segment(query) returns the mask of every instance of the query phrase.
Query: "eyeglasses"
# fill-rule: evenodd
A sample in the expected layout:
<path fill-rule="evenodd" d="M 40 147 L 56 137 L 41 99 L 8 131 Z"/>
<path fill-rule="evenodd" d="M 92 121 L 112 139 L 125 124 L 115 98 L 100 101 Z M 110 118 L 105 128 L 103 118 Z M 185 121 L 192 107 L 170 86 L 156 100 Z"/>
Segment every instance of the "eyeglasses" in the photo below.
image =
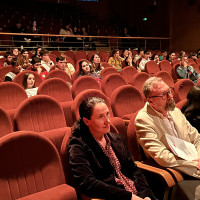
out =
<path fill-rule="evenodd" d="M 174 93 L 174 89 L 170 87 L 168 91 L 164 93 L 160 94 L 162 95 L 155 96 L 151 96 L 147 98 L 153 98 L 160 97 L 164 100 L 166 100 L 169 95 L 172 95 L 173 97 Z"/>

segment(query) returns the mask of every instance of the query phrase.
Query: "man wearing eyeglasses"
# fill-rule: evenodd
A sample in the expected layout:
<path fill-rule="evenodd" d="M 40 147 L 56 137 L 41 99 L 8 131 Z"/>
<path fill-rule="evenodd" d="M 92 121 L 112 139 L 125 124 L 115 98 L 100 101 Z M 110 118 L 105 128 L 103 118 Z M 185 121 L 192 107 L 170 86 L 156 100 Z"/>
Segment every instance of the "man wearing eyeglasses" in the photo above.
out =
<path fill-rule="evenodd" d="M 152 158 L 160 165 L 164 167 L 172 167 L 179 170 L 185 174 L 189 175 L 188 177 L 192 176 L 198 179 L 200 178 L 200 166 L 199 162 L 200 154 L 200 136 L 197 130 L 193 127 L 189 123 L 179 109 L 175 107 L 175 103 L 173 97 L 173 89 L 168 86 L 161 78 L 155 77 L 151 77 L 144 83 L 143 88 L 143 92 L 145 97 L 147 101 L 143 109 L 141 109 L 135 119 L 136 131 L 139 142 L 148 158 Z M 192 159 L 186 159 L 184 156 L 186 155 L 177 154 L 169 144 L 171 136 L 180 142 L 180 144 L 185 143 L 189 146 L 193 143 L 194 150 L 197 156 Z M 187 151 L 187 147 L 181 150 L 183 151 Z M 176 147 L 177 143 L 174 143 L 174 147 Z"/>

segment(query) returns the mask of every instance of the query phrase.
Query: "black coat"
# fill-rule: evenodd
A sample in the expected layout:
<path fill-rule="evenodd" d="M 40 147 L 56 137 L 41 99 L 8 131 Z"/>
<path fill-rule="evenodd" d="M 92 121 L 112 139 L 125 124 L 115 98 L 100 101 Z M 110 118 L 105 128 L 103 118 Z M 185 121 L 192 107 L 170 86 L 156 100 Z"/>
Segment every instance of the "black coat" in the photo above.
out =
<path fill-rule="evenodd" d="M 68 146 L 69 160 L 70 167 L 76 183 L 80 192 L 90 197 L 95 198 L 99 198 L 112 200 L 131 200 L 132 193 L 125 190 L 122 185 L 118 185 L 115 181 L 115 171 L 110 163 L 109 159 L 103 152 L 101 148 L 91 134 L 87 128 L 86 130 L 81 133 L 80 130 L 74 132 L 71 138 Z M 143 198 L 147 196 L 154 200 L 153 194 L 148 185 L 144 176 L 133 161 L 128 151 L 127 145 L 121 136 L 116 134 L 108 133 L 108 137 L 110 138 L 112 147 L 121 165 L 121 172 L 127 177 L 134 181 L 138 193 L 137 195 Z"/>

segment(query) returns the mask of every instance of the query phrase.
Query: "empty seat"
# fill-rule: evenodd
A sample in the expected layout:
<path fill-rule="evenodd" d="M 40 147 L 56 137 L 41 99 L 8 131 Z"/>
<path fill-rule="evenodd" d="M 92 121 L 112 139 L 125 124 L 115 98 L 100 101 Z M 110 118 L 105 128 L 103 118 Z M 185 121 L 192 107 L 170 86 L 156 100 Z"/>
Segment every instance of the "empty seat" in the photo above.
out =
<path fill-rule="evenodd" d="M 114 91 L 111 96 L 111 105 L 114 116 L 119 117 L 130 120 L 130 119 L 135 112 L 136 112 L 144 106 L 144 103 L 143 98 L 139 91 L 134 87 L 130 85 L 123 85 L 125 86 L 121 86 Z"/>
<path fill-rule="evenodd" d="M 126 66 L 128 67 L 123 68 L 121 72 L 120 73 L 122 77 L 123 77 L 126 82 L 126 83 L 130 83 L 130 81 L 134 75 L 138 73 L 137 69 L 136 68 L 131 66 Z"/>
<path fill-rule="evenodd" d="M 74 189 L 70 186 L 66 184 L 61 162 L 59 155 L 56 149 L 50 141 L 41 136 L 33 132 L 26 131 L 22 132 L 17 132 L 11 133 L 7 135 L 0 139 L 0 156 L 2 164 L 0 166 L 0 183 L 1 187 L 0 194 L 0 199 L 7 200 L 23 199 L 24 196 L 26 200 L 31 199 L 33 200 L 40 199 L 48 200 L 47 199 L 63 200 L 61 199 L 72 200 L 77 199 L 76 193 Z"/>
<path fill-rule="evenodd" d="M 159 71 L 161 72 L 158 72 L 154 75 L 157 77 L 163 78 L 162 79 L 168 86 L 173 88 L 174 86 L 174 81 L 172 77 L 168 72 L 164 71 Z"/>
<path fill-rule="evenodd" d="M 57 50 L 53 50 L 53 52 L 52 50 L 50 54 L 52 54 L 56 56 L 60 56 L 61 54 L 61 52 Z"/>
<path fill-rule="evenodd" d="M 174 88 L 174 99 L 176 103 L 177 103 L 182 100 L 187 98 L 187 95 L 190 90 L 195 84 L 189 79 L 181 79 L 175 83 Z"/>
<path fill-rule="evenodd" d="M 123 85 L 126 85 L 126 81 L 118 74 L 111 74 L 107 76 L 103 79 L 101 86 L 102 91 L 106 94 L 106 96 L 110 98 L 112 94 L 113 91 L 117 88 Z"/>
<path fill-rule="evenodd" d="M 6 66 L 0 67 L 0 78 L 3 82 L 5 80 L 5 76 L 7 73 L 12 71 L 13 69 L 14 68 L 10 65 L 8 66 Z"/>
<path fill-rule="evenodd" d="M 159 65 L 154 61 L 150 61 L 146 63 L 145 66 L 145 72 L 146 72 L 151 75 L 152 75 L 160 71 Z"/>
<path fill-rule="evenodd" d="M 57 78 L 53 78 L 46 80 L 42 83 L 38 89 L 37 94 L 41 94 L 50 96 L 57 100 L 63 109 L 65 115 L 65 119 L 68 126 L 72 126 L 73 124 L 71 112 L 71 105 L 73 100 L 72 97 L 71 90 L 69 86 L 64 80 Z"/>
<path fill-rule="evenodd" d="M 49 72 L 45 78 L 45 80 L 49 79 L 50 78 L 59 78 L 67 82 L 71 83 L 72 82 L 71 79 L 67 73 L 61 70 L 53 70 Z"/>
<path fill-rule="evenodd" d="M 19 105 L 21 103 L 26 99 L 28 98 L 28 97 L 23 87 L 15 83 L 11 82 L 4 82 L 0 84 L 0 106 L 6 110 L 9 115 L 10 115 L 12 119 L 15 111 L 15 110 Z"/>
<path fill-rule="evenodd" d="M 14 80 L 13 78 L 13 82 L 14 82 L 22 86 L 22 83 L 23 77 L 26 73 L 30 73 L 34 75 L 35 79 L 35 86 L 38 87 L 39 87 L 39 86 L 43 81 L 40 75 L 36 72 L 30 70 L 26 70 L 22 72 L 21 72 L 15 76 Z"/>
<path fill-rule="evenodd" d="M 161 71 L 165 71 L 169 73 L 171 76 L 172 72 L 172 66 L 168 60 L 162 60 L 159 64 L 160 69 Z"/>
<path fill-rule="evenodd" d="M 149 74 L 148 74 L 144 72 L 140 72 L 140 73 L 135 74 L 130 81 L 130 84 L 137 88 L 142 94 L 142 88 L 145 81 L 150 77 Z"/>
<path fill-rule="evenodd" d="M 1 137 L 9 133 L 13 132 L 13 125 L 10 117 L 7 113 L 6 110 L 4 110 L 1 106 L 0 108 L 0 123 L 1 121 L 0 126 L 0 137 Z"/>
<path fill-rule="evenodd" d="M 81 92 L 88 89 L 94 89 L 101 90 L 99 82 L 94 78 L 90 76 L 84 76 L 80 77 L 73 82 L 72 89 L 71 88 L 73 98 L 74 98 Z"/>
<path fill-rule="evenodd" d="M 112 67 L 107 67 L 103 69 L 100 74 L 101 78 L 104 79 L 107 75 L 114 74 L 119 74 L 119 73 L 116 68 Z"/>

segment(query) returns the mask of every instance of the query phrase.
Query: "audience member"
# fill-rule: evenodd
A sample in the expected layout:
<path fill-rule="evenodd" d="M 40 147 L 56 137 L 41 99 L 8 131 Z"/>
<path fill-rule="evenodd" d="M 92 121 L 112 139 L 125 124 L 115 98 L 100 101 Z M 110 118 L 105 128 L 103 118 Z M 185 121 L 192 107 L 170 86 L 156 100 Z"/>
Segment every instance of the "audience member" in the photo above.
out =
<path fill-rule="evenodd" d="M 41 61 L 41 65 L 47 70 L 48 73 L 53 65 L 54 67 L 54 64 L 52 60 L 51 62 L 49 55 L 49 51 L 45 49 L 43 49 L 40 51 L 40 55 L 42 59 Z"/>
<path fill-rule="evenodd" d="M 23 60 L 24 58 L 24 63 L 23 68 L 25 69 L 29 66 L 31 65 L 29 57 L 29 54 L 27 49 L 22 49 L 21 53 Z"/>
<path fill-rule="evenodd" d="M 23 60 L 24 59 L 18 58 L 13 58 L 11 61 L 11 65 L 13 66 L 13 70 L 12 71 L 7 73 L 5 76 L 5 81 L 8 82 L 12 82 L 16 75 L 24 70 L 23 69 L 22 67 L 24 63 Z"/>
<path fill-rule="evenodd" d="M 15 26 L 12 30 L 13 33 L 25 33 L 25 31 L 23 27 L 22 26 L 22 25 L 20 21 L 18 21 Z M 24 43 L 22 43 L 24 40 L 24 36 L 22 35 L 14 35 L 13 38 L 14 42 L 16 45 L 17 46 L 22 46 L 20 45 Z"/>
<path fill-rule="evenodd" d="M 36 50 L 34 56 L 33 54 L 32 59 L 36 57 L 41 58 L 40 51 L 42 50 L 41 46 L 38 46 Z"/>
<path fill-rule="evenodd" d="M 100 76 L 95 72 L 93 70 L 91 66 L 91 64 L 84 60 L 83 60 L 79 62 L 79 73 L 78 77 L 85 76 L 90 76 L 96 79 L 98 79 L 96 80 L 100 83 L 98 84 L 101 84 L 102 80 Z"/>
<path fill-rule="evenodd" d="M 185 51 L 180 51 L 178 60 L 182 60 L 182 56 L 183 58 L 186 54 Z"/>
<path fill-rule="evenodd" d="M 160 165 L 164 167 L 171 167 L 181 171 L 185 174 L 195 177 L 199 179 L 200 177 L 200 136 L 197 130 L 193 127 L 189 123 L 179 109 L 175 107 L 175 103 L 173 97 L 173 91 L 161 78 L 157 77 L 151 77 L 144 82 L 143 88 L 143 92 L 145 97 L 147 101 L 143 109 L 139 111 L 138 115 L 136 116 L 135 123 L 137 136 L 140 144 L 144 150 L 148 158 L 152 158 Z M 188 145 L 185 143 L 181 154 L 177 153 L 178 151 L 172 150 L 171 146 L 169 146 L 169 142 L 171 143 L 170 137 L 180 141 L 179 142 L 182 147 L 183 145 L 182 143 L 187 142 L 194 147 L 194 151 L 196 151 L 197 157 L 192 158 L 186 159 L 185 153 L 190 153 L 188 149 Z M 179 148 L 179 152 L 182 151 Z M 176 146 L 172 145 L 176 148 Z"/>
<path fill-rule="evenodd" d="M 119 71 L 123 70 L 122 69 L 122 64 L 123 60 L 120 56 L 119 54 L 120 54 L 118 49 L 115 49 L 114 51 L 113 49 L 112 56 L 109 58 L 108 63 L 109 64 L 113 67 L 114 67 Z"/>
<path fill-rule="evenodd" d="M 5 59 L 6 57 L 5 63 L 4 61 L 3 66 L 6 66 L 11 65 L 11 62 L 13 58 L 13 53 L 11 51 L 7 51 L 5 54 Z"/>
<path fill-rule="evenodd" d="M 153 194 L 148 185 L 144 176 L 133 161 L 128 151 L 127 145 L 124 139 L 118 134 L 110 133 L 110 116 L 108 108 L 103 99 L 96 97 L 88 97 L 81 103 L 79 108 L 80 118 L 73 126 L 72 133 L 68 147 L 69 161 L 70 167 L 79 191 L 85 195 L 93 198 L 97 198 L 114 200 L 139 200 L 143 199 L 148 200 L 156 199 Z"/>
<path fill-rule="evenodd" d="M 136 65 L 136 61 L 141 58 L 143 58 L 144 54 L 144 50 L 142 49 L 138 49 L 138 53 L 134 56 L 134 62 Z"/>
<path fill-rule="evenodd" d="M 37 57 L 34 57 L 32 60 L 32 65 L 30 69 L 29 70 L 33 71 L 37 71 L 37 73 L 41 76 L 42 80 L 45 80 L 45 78 L 48 73 L 45 68 L 41 65 L 41 59 Z"/>
<path fill-rule="evenodd" d="M 159 58 L 158 54 L 154 54 L 151 59 L 157 63 L 158 65 L 160 61 L 159 62 Z"/>
<path fill-rule="evenodd" d="M 35 19 L 32 23 L 32 27 L 31 25 L 29 32 L 33 34 L 40 34 L 41 32 L 41 27 L 40 29 L 37 25 L 37 21 Z M 31 37 L 31 40 L 34 42 L 31 42 L 32 46 L 34 46 L 40 44 L 42 38 L 40 37 L 42 36 L 35 35 Z"/>
<path fill-rule="evenodd" d="M 90 61 L 92 64 L 92 68 L 94 71 L 96 73 L 100 76 L 101 71 L 105 68 L 101 65 L 101 60 L 98 54 L 93 54 L 91 57 Z"/>
<path fill-rule="evenodd" d="M 187 120 L 189 121 L 191 125 L 195 127 L 198 131 L 200 134 L 200 85 L 196 86 L 194 86 L 189 92 L 187 96 L 187 101 L 185 105 L 184 105 L 182 109 L 182 113 L 186 116 Z"/>
<path fill-rule="evenodd" d="M 129 57 L 126 57 L 124 61 L 122 63 L 122 68 L 126 67 L 127 66 L 133 66 L 133 61 L 132 56 L 127 56 Z"/>
<path fill-rule="evenodd" d="M 139 64 L 139 67 L 138 67 L 143 73 L 145 71 L 145 67 L 146 63 L 150 61 L 150 59 L 151 53 L 147 51 L 144 52 L 144 57 L 142 59 Z"/>
<path fill-rule="evenodd" d="M 37 93 L 38 87 L 35 87 L 35 78 L 33 74 L 31 73 L 27 73 L 23 76 L 22 85 L 26 92 L 28 97 L 34 96 L 38 94 Z"/>
<path fill-rule="evenodd" d="M 65 71 L 70 77 L 71 78 L 73 74 L 75 71 L 75 70 L 72 64 L 71 63 L 67 63 L 67 61 L 65 57 L 59 56 L 56 58 L 56 62 L 55 69 L 59 69 Z"/>
<path fill-rule="evenodd" d="M 176 59 L 176 56 L 174 52 L 171 52 L 167 54 L 166 59 L 167 60 L 170 62 L 171 65 L 172 62 L 173 61 Z"/>
<path fill-rule="evenodd" d="M 14 48 L 13 50 L 12 48 L 13 57 L 17 58 L 19 56 L 19 52 L 18 48 Z"/>
<path fill-rule="evenodd" d="M 190 59 L 193 59 L 196 63 L 197 58 L 197 54 L 195 53 L 190 53 Z"/>
<path fill-rule="evenodd" d="M 166 57 L 168 53 L 166 50 L 161 51 L 162 53 L 163 54 L 159 56 L 159 61 L 166 60 Z"/>
<path fill-rule="evenodd" d="M 179 65 L 176 69 L 176 71 L 179 77 L 180 78 L 182 79 L 187 78 L 191 80 L 195 83 L 197 82 L 199 78 L 199 74 L 198 73 L 193 67 L 188 65 L 188 58 L 187 56 L 183 56 L 181 60 L 181 62 L 180 67 Z"/>
<path fill-rule="evenodd" d="M 122 56 L 120 57 L 124 60 L 123 61 L 129 56 L 129 51 L 126 49 L 125 48 L 122 52 Z"/>

